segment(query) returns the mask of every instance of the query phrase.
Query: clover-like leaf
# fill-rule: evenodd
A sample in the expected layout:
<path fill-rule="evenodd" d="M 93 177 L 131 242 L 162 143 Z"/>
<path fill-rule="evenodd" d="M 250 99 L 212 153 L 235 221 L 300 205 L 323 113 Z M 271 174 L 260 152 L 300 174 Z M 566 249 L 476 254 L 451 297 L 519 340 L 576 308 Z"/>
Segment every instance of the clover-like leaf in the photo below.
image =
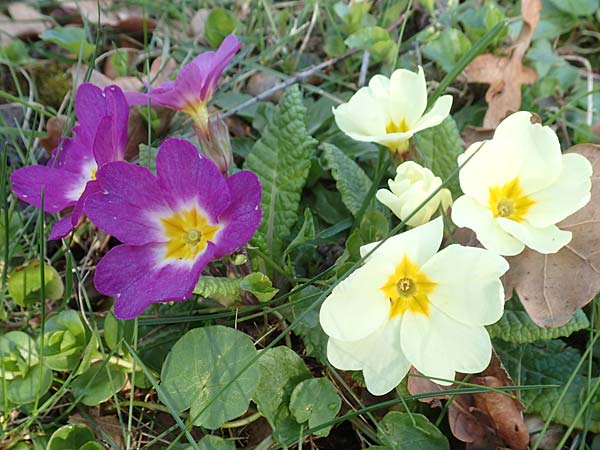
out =
<path fill-rule="evenodd" d="M 73 310 L 65 310 L 50 317 L 46 323 L 44 330 L 43 348 L 44 360 L 44 364 L 52 370 L 61 371 L 70 371 L 76 367 L 88 343 L 90 337 L 90 333 L 83 323 L 79 313 Z"/>
<path fill-rule="evenodd" d="M 300 423 L 308 422 L 308 427 L 313 428 L 323 424 L 335 418 L 341 407 L 341 399 L 332 383 L 327 378 L 313 378 L 304 381 L 297 385 L 293 390 L 290 401 L 290 410 L 297 421 Z M 327 436 L 332 426 L 328 426 L 313 433 L 318 436 Z"/>
<path fill-rule="evenodd" d="M 251 398 L 259 381 L 259 370 L 256 364 L 246 368 L 249 363 L 257 354 L 250 337 L 239 331 L 222 326 L 210 326 L 191 330 L 177 341 L 168 355 L 162 368 L 161 385 L 165 393 L 180 412 L 190 407 L 190 418 L 195 425 L 215 429 L 227 421 L 240 416 L 247 410 Z"/>

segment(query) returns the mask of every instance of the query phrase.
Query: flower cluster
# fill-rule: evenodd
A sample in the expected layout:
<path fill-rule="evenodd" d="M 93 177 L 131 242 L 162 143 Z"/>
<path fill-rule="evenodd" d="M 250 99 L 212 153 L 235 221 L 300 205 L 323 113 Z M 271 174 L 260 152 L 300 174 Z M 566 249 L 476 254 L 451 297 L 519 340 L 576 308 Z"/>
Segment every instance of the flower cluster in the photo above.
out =
<path fill-rule="evenodd" d="M 472 144 L 458 159 L 460 187 L 464 194 L 453 203 L 451 218 L 456 225 L 471 228 L 484 248 L 450 245 L 439 251 L 444 230 L 442 217 L 429 221 L 438 208 L 447 209 L 452 202 L 450 193 L 430 170 L 409 161 L 398 166 L 396 177 L 388 182 L 390 190 L 379 190 L 376 197 L 407 225 L 415 228 L 382 241 L 360 247 L 364 263 L 333 289 L 322 305 L 319 321 L 328 337 L 327 356 L 332 365 L 343 370 L 362 370 L 368 391 L 377 395 L 388 393 L 404 378 L 411 366 L 440 384 L 452 384 L 456 372 L 475 373 L 483 371 L 490 362 L 492 347 L 485 326 L 500 320 L 504 307 L 504 289 L 500 278 L 510 267 L 502 255 L 516 255 L 528 247 L 542 254 L 555 253 L 570 242 L 572 233 L 560 229 L 555 225 L 584 206 L 590 199 L 592 167 L 586 158 L 577 154 L 562 155 L 557 136 L 551 128 L 536 123 L 530 112 L 518 112 L 509 116 L 498 126 L 492 139 Z M 418 131 L 441 122 L 449 113 L 451 98 L 441 97 L 428 113 L 422 116 L 427 100 L 423 73 L 420 67 L 418 74 L 402 70 L 395 71 L 390 79 L 377 75 L 345 104 L 333 111 L 339 128 L 355 140 L 378 142 L 394 152 L 406 150 L 408 138 Z"/>
<path fill-rule="evenodd" d="M 50 238 L 56 239 L 66 236 L 85 214 L 95 225 L 119 239 L 123 244 L 112 248 L 97 265 L 94 281 L 99 292 L 115 298 L 115 315 L 121 319 L 135 318 L 154 302 L 185 300 L 190 297 L 203 269 L 210 260 L 220 258 L 247 243 L 257 229 L 261 219 L 260 203 L 261 189 L 257 176 L 249 171 L 240 171 L 229 177 L 224 176 L 214 162 L 199 153 L 192 143 L 178 139 L 168 139 L 160 146 L 156 159 L 156 175 L 146 168 L 124 161 L 127 136 L 129 107 L 124 93 L 115 85 L 103 90 L 90 84 L 83 84 L 76 93 L 75 112 L 79 124 L 73 128 L 74 137 L 65 139 L 58 147 L 47 164 L 22 168 L 11 174 L 12 187 L 18 198 L 50 213 L 57 213 L 72 207 L 54 226 Z M 223 70 L 239 47 L 239 43 L 234 36 L 229 36 L 217 52 L 203 53 L 182 69 L 176 81 L 167 83 L 148 94 L 152 102 L 184 110 L 194 116 L 195 120 L 207 120 L 206 105 Z M 146 97 L 142 94 L 129 93 L 130 98 Z"/>

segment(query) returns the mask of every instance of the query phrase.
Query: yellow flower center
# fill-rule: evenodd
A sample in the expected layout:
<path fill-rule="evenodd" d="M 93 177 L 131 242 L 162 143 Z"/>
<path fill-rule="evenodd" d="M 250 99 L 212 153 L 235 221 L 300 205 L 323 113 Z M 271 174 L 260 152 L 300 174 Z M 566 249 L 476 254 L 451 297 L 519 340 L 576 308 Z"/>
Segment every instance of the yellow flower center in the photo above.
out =
<path fill-rule="evenodd" d="M 391 133 L 403 133 L 409 131 L 409 127 L 407 123 L 405 118 L 401 118 L 403 119 L 397 124 L 395 123 L 391 120 L 389 121 L 386 127 L 386 133 L 390 134 Z"/>
<path fill-rule="evenodd" d="M 195 207 L 191 209 L 176 213 L 169 217 L 161 219 L 164 230 L 165 236 L 169 238 L 166 251 L 165 258 L 170 258 L 184 260 L 192 260 L 206 248 L 208 241 L 212 241 L 220 228 L 220 225 L 211 225 L 205 216 L 200 213 Z"/>
<path fill-rule="evenodd" d="M 208 117 L 209 117 L 206 105 L 206 102 L 198 102 L 193 104 L 189 104 L 186 108 L 183 109 L 183 112 L 191 116 L 193 120 L 196 127 L 201 131 L 206 134 L 208 130 Z"/>
<path fill-rule="evenodd" d="M 523 221 L 524 217 L 531 206 L 535 204 L 535 201 L 523 193 L 518 177 L 502 186 L 491 187 L 489 190 L 489 207 L 494 217 L 504 217 L 519 222 Z"/>
<path fill-rule="evenodd" d="M 93 167 L 95 168 L 91 169 L 91 178 L 89 179 L 93 180 L 96 180 L 96 174 L 98 169 L 97 167 Z"/>
<path fill-rule="evenodd" d="M 429 296 L 437 284 L 429 279 L 420 269 L 418 265 L 414 263 L 405 255 L 401 262 L 397 265 L 394 273 L 388 279 L 386 283 L 380 288 L 391 301 L 390 318 L 402 315 L 408 310 L 414 313 L 421 314 L 429 317 Z"/>

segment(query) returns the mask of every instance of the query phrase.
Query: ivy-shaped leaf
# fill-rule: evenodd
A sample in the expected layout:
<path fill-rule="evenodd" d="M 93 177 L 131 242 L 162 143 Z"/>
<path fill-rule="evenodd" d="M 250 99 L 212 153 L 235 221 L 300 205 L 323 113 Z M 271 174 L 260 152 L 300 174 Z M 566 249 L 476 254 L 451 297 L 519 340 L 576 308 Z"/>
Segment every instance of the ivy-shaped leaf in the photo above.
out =
<path fill-rule="evenodd" d="M 457 158 L 463 151 L 462 142 L 460 134 L 455 121 L 450 115 L 443 122 L 436 126 L 422 131 L 415 135 L 415 139 L 419 154 L 423 161 L 423 165 L 429 169 L 444 182 L 449 179 L 452 174 L 458 167 Z M 457 198 L 461 193 L 458 176 L 457 174 L 446 186 L 451 191 L 453 198 Z"/>
<path fill-rule="evenodd" d="M 338 148 L 332 144 L 322 143 L 323 155 L 331 172 L 333 177 L 336 181 L 336 186 L 341 195 L 343 203 L 353 215 L 357 214 L 367 193 L 371 186 L 372 182 L 360 166 L 347 156 Z"/>
<path fill-rule="evenodd" d="M 290 401 L 290 410 L 297 422 L 302 423 L 308 422 L 308 428 L 313 428 L 330 421 L 335 418 L 341 407 L 341 400 L 333 384 L 327 378 L 312 378 L 302 382 L 295 387 L 292 393 Z M 313 433 L 318 436 L 327 436 L 331 429 L 331 425 Z"/>
<path fill-rule="evenodd" d="M 276 111 L 245 161 L 244 168 L 254 171 L 259 177 L 262 187 L 262 197 L 261 206 L 263 214 L 256 241 L 259 245 L 263 243 L 273 259 L 279 262 L 283 250 L 282 245 L 297 220 L 301 193 L 308 175 L 312 157 L 317 141 L 308 134 L 306 123 L 306 109 L 303 104 L 301 94 L 297 86 L 292 86 L 282 98 Z"/>
<path fill-rule="evenodd" d="M 507 342 L 518 343 L 531 343 L 540 340 L 552 339 L 569 336 L 574 332 L 587 328 L 590 324 L 588 318 L 582 310 L 578 309 L 572 318 L 565 325 L 555 328 L 544 328 L 539 326 L 533 322 L 518 300 L 514 299 L 506 302 L 504 313 L 501 319 L 496 323 L 486 327 L 491 337 L 499 339 Z"/>
<path fill-rule="evenodd" d="M 391 450 L 449 450 L 450 448 L 447 438 L 442 434 L 438 428 L 434 425 L 424 416 L 419 414 L 391 411 L 381 420 L 378 435 L 385 446 L 376 448 L 383 448 Z"/>

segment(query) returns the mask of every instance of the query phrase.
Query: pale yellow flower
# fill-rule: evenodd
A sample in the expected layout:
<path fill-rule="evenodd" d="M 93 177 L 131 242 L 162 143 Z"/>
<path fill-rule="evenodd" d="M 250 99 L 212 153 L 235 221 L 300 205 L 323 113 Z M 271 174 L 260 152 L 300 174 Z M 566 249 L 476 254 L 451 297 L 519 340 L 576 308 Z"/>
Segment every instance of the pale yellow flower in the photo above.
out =
<path fill-rule="evenodd" d="M 451 95 L 441 96 L 426 114 L 425 110 L 427 105 L 427 91 L 423 69 L 419 66 L 417 73 L 402 69 L 395 70 L 389 79 L 382 75 L 375 75 L 370 81 L 368 86 L 359 89 L 348 102 L 333 110 L 337 125 L 345 134 L 358 141 L 375 142 L 386 146 L 393 152 L 402 152 L 406 150 L 409 139 L 417 132 L 438 125 L 448 116 L 452 103 Z"/>
<path fill-rule="evenodd" d="M 592 166 L 584 156 L 573 153 L 562 155 L 557 135 L 551 128 L 531 122 L 531 113 L 522 111 L 510 115 L 497 127 L 493 139 L 472 144 L 458 159 L 459 165 L 465 164 L 459 174 L 461 188 L 465 195 L 455 201 L 452 212 L 452 219 L 458 226 L 472 228 L 483 246 L 502 255 L 517 255 L 527 246 L 542 254 L 554 253 L 570 242 L 572 236 L 570 231 L 561 230 L 555 225 L 587 204 L 590 199 Z"/>
<path fill-rule="evenodd" d="M 362 370 L 367 388 L 373 394 L 382 395 L 392 390 L 406 375 L 411 365 L 425 375 L 449 381 L 433 380 L 441 384 L 448 384 L 455 378 L 455 372 L 476 373 L 483 371 L 490 362 L 492 349 L 490 338 L 484 326 L 495 322 L 503 315 L 504 293 L 500 278 L 509 268 L 505 259 L 485 249 L 451 245 L 438 252 L 443 233 L 443 223 L 440 217 L 428 223 L 388 239 L 369 256 L 364 264 L 338 285 L 323 303 L 320 313 L 320 323 L 328 337 L 327 356 L 332 365 L 343 370 Z M 361 254 L 366 257 L 378 243 L 362 246 Z"/>
<path fill-rule="evenodd" d="M 430 170 L 412 161 L 407 161 L 396 167 L 396 178 L 388 180 L 390 190 L 380 189 L 376 194 L 376 198 L 391 210 L 402 222 L 442 185 L 442 180 L 434 175 Z M 444 210 L 452 204 L 452 198 L 449 190 L 444 188 L 438 192 L 410 218 L 405 223 L 414 228 L 428 222 L 441 205 Z"/>

